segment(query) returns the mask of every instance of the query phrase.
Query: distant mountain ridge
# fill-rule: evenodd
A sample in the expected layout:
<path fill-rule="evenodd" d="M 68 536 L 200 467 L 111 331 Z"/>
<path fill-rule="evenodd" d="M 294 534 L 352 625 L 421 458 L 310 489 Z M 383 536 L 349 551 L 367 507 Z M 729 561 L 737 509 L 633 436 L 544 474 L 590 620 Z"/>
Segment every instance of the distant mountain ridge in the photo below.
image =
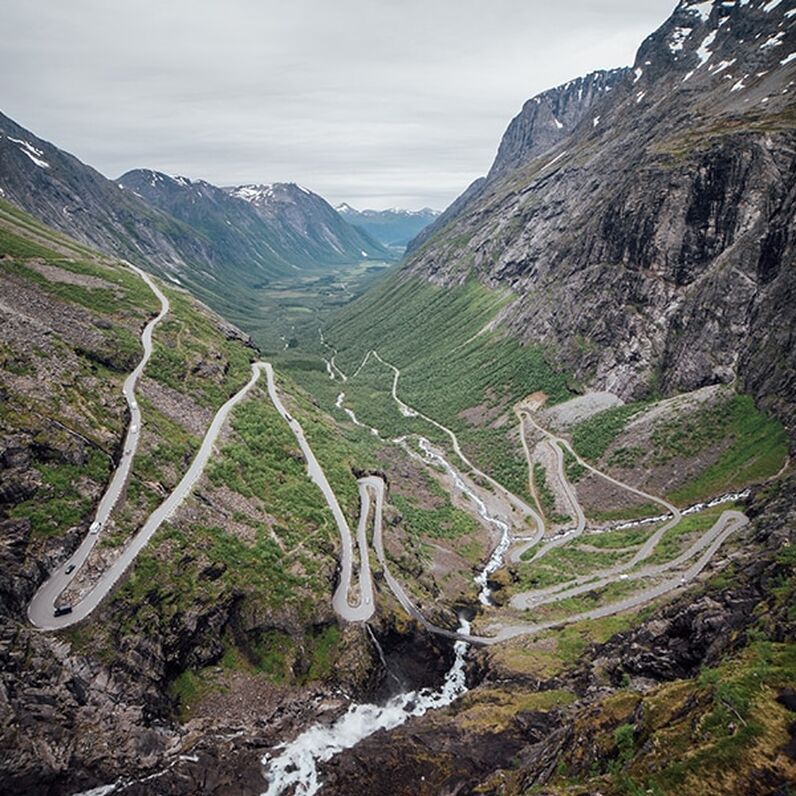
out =
<path fill-rule="evenodd" d="M 384 248 L 360 231 L 347 224 L 322 197 L 292 183 L 279 183 L 269 186 L 242 186 L 222 188 L 201 180 L 194 181 L 186 177 L 168 175 L 148 169 L 138 169 L 126 173 L 117 180 L 118 184 L 146 200 L 151 205 L 186 223 L 216 243 L 257 282 L 269 276 L 283 274 L 289 269 L 302 269 L 351 263 L 363 258 L 379 259 L 391 256 Z"/>
<path fill-rule="evenodd" d="M 0 113 L 0 194 L 47 224 L 109 254 L 129 260 L 185 286 L 224 315 L 239 310 L 251 302 L 250 289 L 305 269 L 321 269 L 368 259 L 392 259 L 396 255 L 344 220 L 322 197 L 288 183 L 274 186 L 272 202 L 247 201 L 245 197 L 206 182 L 144 169 L 133 170 L 112 181 L 72 155 L 32 133 Z"/>
<path fill-rule="evenodd" d="M 279 227 L 287 237 L 293 250 L 312 260 L 329 264 L 348 263 L 360 258 L 383 259 L 391 256 L 385 248 L 365 232 L 351 225 L 323 198 L 306 188 L 295 183 L 274 183 L 265 185 L 249 184 L 226 189 L 229 195 L 252 206 L 261 218 Z"/>
<path fill-rule="evenodd" d="M 404 247 L 425 228 L 440 216 L 440 212 L 427 207 L 417 210 L 410 210 L 394 208 L 379 211 L 370 209 L 358 210 L 346 203 L 342 203 L 336 207 L 337 212 L 350 223 L 364 230 L 383 245 L 395 247 Z"/>

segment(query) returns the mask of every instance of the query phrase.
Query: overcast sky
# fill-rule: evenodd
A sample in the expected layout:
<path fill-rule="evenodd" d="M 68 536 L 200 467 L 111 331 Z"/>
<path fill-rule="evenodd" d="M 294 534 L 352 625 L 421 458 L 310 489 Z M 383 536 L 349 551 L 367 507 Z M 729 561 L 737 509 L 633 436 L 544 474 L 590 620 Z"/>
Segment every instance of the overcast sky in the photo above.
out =
<path fill-rule="evenodd" d="M 296 181 L 336 202 L 344 201 L 361 208 L 444 206 L 488 169 L 504 129 L 529 96 L 592 70 L 630 64 L 638 44 L 670 14 L 676 0 L 135 0 L 0 0 L 0 110 L 40 136 L 70 151 L 111 178 L 135 167 L 148 167 L 226 185 L 247 182 Z"/>

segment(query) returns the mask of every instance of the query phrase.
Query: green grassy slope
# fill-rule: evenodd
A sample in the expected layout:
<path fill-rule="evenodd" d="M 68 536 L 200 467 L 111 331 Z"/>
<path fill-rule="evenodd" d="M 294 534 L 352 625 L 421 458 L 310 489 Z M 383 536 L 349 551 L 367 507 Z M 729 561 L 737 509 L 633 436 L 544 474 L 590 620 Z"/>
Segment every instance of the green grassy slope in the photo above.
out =
<path fill-rule="evenodd" d="M 516 341 L 489 331 L 486 327 L 512 298 L 509 293 L 489 290 L 474 282 L 453 288 L 444 288 L 398 274 L 391 276 L 337 313 L 323 334 L 339 351 L 336 363 L 351 376 L 369 349 L 377 349 L 381 356 L 402 370 L 398 393 L 406 402 L 454 430 L 473 461 L 516 492 L 527 492 L 527 475 L 512 410 L 515 401 L 542 389 L 553 403 L 571 395 L 566 375 L 555 370 L 539 347 L 525 347 Z M 392 372 L 377 362 L 369 362 L 358 378 L 343 385 L 329 380 L 322 363 L 312 368 L 305 358 L 285 358 L 283 364 L 292 376 L 324 400 L 333 402 L 335 389 L 345 390 L 350 404 L 362 421 L 390 435 L 415 430 L 433 438 L 440 436 L 428 423 L 403 419 L 390 399 Z"/>

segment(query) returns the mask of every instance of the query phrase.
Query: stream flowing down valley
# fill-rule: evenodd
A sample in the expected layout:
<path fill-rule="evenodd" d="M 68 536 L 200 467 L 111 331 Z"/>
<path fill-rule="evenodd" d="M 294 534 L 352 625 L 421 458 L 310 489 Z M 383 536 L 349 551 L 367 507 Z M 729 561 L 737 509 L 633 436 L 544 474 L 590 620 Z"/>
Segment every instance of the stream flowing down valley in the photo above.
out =
<path fill-rule="evenodd" d="M 491 591 L 488 585 L 488 577 L 503 565 L 505 555 L 511 545 L 512 539 L 509 524 L 502 520 L 490 514 L 485 502 L 471 489 L 467 485 L 454 467 L 439 453 L 432 448 L 431 443 L 426 439 L 420 436 L 418 443 L 427 460 L 440 464 L 453 480 L 455 487 L 465 495 L 476 507 L 481 517 L 500 531 L 500 539 L 483 570 L 476 576 L 475 581 L 480 588 L 479 595 L 479 601 L 484 605 L 492 605 L 490 597 Z"/>
<path fill-rule="evenodd" d="M 380 730 L 391 730 L 403 724 L 409 719 L 449 705 L 467 690 L 465 670 L 465 656 L 469 645 L 462 640 L 454 643 L 454 661 L 438 691 L 427 688 L 400 693 L 392 697 L 383 705 L 363 703 L 351 705 L 345 714 L 330 725 L 317 724 L 309 728 L 292 741 L 279 746 L 261 759 L 268 787 L 262 796 L 278 796 L 292 789 L 293 796 L 310 796 L 320 789 L 321 783 L 318 765 L 329 760 Z M 470 622 L 460 617 L 459 631 L 466 634 L 470 632 Z"/>

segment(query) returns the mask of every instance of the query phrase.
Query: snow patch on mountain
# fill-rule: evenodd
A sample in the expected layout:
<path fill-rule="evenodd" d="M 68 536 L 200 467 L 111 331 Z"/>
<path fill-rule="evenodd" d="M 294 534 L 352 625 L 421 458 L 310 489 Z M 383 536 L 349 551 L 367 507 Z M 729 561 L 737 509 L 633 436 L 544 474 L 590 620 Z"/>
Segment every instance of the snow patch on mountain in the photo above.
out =
<path fill-rule="evenodd" d="M 10 136 L 4 136 L 10 141 L 19 145 L 19 150 L 24 154 L 36 165 L 41 168 L 50 168 L 50 164 L 43 159 L 43 151 L 35 147 L 28 141 L 21 139 L 14 138 Z"/>
<path fill-rule="evenodd" d="M 687 27 L 676 27 L 673 32 L 671 41 L 669 44 L 669 48 L 671 52 L 675 53 L 683 50 L 684 44 L 693 31 L 693 28 Z"/>

